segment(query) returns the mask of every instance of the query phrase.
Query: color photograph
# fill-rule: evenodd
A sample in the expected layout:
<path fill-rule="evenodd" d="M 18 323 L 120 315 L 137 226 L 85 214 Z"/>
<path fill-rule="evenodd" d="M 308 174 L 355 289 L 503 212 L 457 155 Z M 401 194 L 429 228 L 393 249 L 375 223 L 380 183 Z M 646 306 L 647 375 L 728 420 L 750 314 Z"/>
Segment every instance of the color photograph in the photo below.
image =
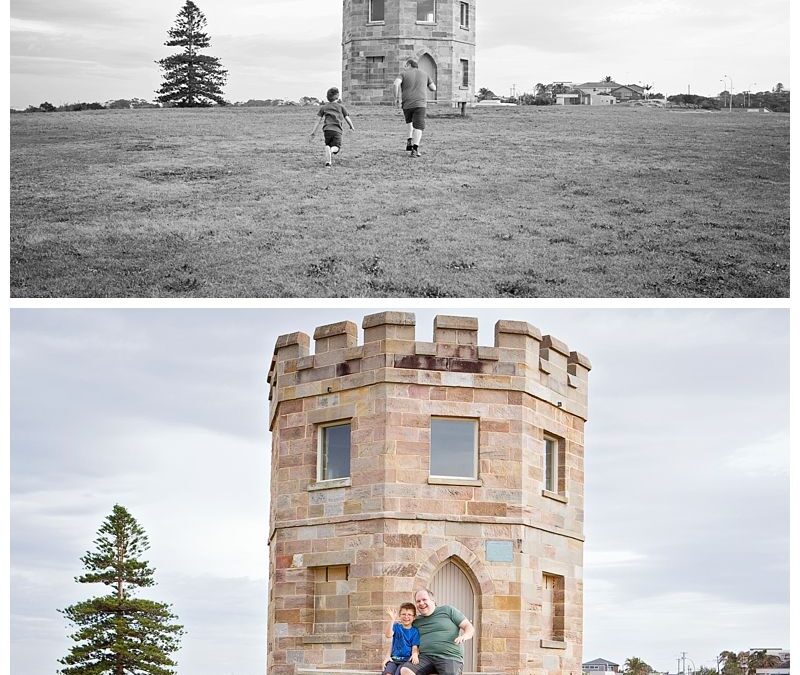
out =
<path fill-rule="evenodd" d="M 781 309 L 508 309 L 19 309 L 11 312 L 11 672 L 16 674 L 104 672 L 133 672 L 253 675 L 378 673 L 395 658 L 391 637 L 420 629 L 419 658 L 457 663 L 464 673 L 551 675 L 609 670 L 630 673 L 747 673 L 789 659 L 789 312 Z M 443 648 L 424 631 L 444 614 L 455 638 Z M 421 665 L 399 662 L 397 673 L 418 672 Z"/>

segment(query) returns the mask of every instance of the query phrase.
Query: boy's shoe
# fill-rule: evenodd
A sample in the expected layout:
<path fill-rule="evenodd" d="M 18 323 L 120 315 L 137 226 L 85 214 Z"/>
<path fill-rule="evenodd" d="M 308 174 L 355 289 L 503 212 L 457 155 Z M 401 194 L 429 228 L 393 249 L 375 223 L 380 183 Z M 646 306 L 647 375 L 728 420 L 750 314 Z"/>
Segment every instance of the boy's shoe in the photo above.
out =
<path fill-rule="evenodd" d="M 411 152 L 410 157 L 415 158 L 417 158 L 421 156 L 419 150 L 417 149 L 412 149 Z"/>
<path fill-rule="evenodd" d="M 332 166 L 333 165 L 329 162 L 326 162 L 325 165 L 326 168 L 331 168 Z"/>
<path fill-rule="evenodd" d="M 412 143 L 412 139 L 410 138 L 408 139 L 407 140 L 406 151 L 412 151 L 413 149 Z"/>

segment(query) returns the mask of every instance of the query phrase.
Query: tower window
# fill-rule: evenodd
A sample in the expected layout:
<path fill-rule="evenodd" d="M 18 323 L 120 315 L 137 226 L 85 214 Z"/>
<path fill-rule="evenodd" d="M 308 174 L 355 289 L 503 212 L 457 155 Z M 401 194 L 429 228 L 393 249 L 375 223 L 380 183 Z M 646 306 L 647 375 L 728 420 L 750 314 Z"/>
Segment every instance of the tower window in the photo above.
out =
<path fill-rule="evenodd" d="M 418 0 L 417 5 L 417 22 L 435 23 L 436 19 L 436 0 Z"/>
<path fill-rule="evenodd" d="M 350 477 L 351 440 L 351 427 L 350 423 L 340 423 L 336 424 L 323 426 L 320 431 L 318 473 L 318 480 L 322 481 Z"/>
<path fill-rule="evenodd" d="M 460 28 L 469 28 L 469 2 L 460 2 Z"/>
<path fill-rule="evenodd" d="M 544 435 L 545 452 L 544 461 L 544 489 L 550 493 L 565 494 L 565 440 L 551 435 Z"/>
<path fill-rule="evenodd" d="M 348 581 L 350 568 L 346 565 L 334 566 L 311 568 L 313 572 L 314 592 L 314 611 L 313 634 L 320 636 L 347 633 L 349 628 L 349 606 L 350 590 Z"/>
<path fill-rule="evenodd" d="M 369 0 L 369 22 L 383 22 L 385 19 L 384 6 L 385 0 Z"/>
<path fill-rule="evenodd" d="M 384 61 L 384 56 L 366 56 L 367 68 L 367 80 L 371 83 L 382 82 L 385 78 L 386 73 Z"/>
<path fill-rule="evenodd" d="M 564 576 L 545 573 L 543 577 L 542 618 L 542 631 L 545 639 L 559 642 L 564 640 L 564 618 L 565 614 L 564 591 Z"/>
<path fill-rule="evenodd" d="M 462 478 L 477 479 L 478 441 L 478 420 L 474 419 L 440 418 L 431 418 L 430 471 L 431 476 Z"/>
<path fill-rule="evenodd" d="M 461 86 L 464 87 L 469 87 L 469 61 L 465 59 L 461 60 L 462 83 Z"/>

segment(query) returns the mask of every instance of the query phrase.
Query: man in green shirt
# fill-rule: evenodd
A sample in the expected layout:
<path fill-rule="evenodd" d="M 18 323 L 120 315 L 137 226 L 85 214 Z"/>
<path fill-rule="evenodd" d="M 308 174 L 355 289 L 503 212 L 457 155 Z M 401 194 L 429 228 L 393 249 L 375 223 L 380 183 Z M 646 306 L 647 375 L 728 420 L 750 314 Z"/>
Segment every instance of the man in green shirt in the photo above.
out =
<path fill-rule="evenodd" d="M 437 606 L 432 592 L 427 589 L 421 589 L 415 592 L 414 599 L 419 614 L 412 624 L 420 633 L 420 651 L 418 664 L 405 663 L 400 671 L 400 675 L 461 675 L 463 668 L 463 642 L 474 637 L 474 626 L 459 609 L 446 605 Z"/>

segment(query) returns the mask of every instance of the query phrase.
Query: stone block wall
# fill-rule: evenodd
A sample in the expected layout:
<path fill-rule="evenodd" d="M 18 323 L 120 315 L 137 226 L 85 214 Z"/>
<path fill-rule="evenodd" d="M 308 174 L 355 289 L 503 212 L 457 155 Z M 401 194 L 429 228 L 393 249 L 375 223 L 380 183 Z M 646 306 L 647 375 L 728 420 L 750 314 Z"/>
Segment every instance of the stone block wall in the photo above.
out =
<path fill-rule="evenodd" d="M 580 674 L 582 653 L 583 429 L 587 414 L 588 359 L 525 322 L 497 321 L 493 346 L 479 346 L 476 318 L 436 316 L 433 342 L 416 341 L 414 314 L 383 312 L 363 319 L 364 342 L 359 345 L 357 325 L 347 321 L 316 328 L 312 356 L 309 335 L 296 333 L 279 337 L 269 375 L 272 442 L 270 532 L 270 587 L 268 629 L 269 675 L 295 675 L 299 667 L 378 669 L 388 644 L 383 640 L 384 608 L 408 601 L 416 588 L 428 586 L 438 567 L 453 558 L 466 570 L 477 597 L 477 670 L 526 675 Z M 429 473 L 431 416 L 478 419 L 479 472 L 476 480 L 431 477 Z M 350 476 L 326 481 L 317 480 L 319 434 L 326 423 L 345 421 L 351 425 Z M 544 489 L 544 434 L 557 439 L 561 466 L 556 491 Z M 551 606 L 543 575 L 559 579 L 560 633 L 552 635 Z M 510 557 L 501 559 L 488 553 L 493 541 L 507 544 Z"/>
<path fill-rule="evenodd" d="M 435 24 L 420 23 L 416 20 L 417 0 L 385 0 L 385 18 L 383 22 L 369 22 L 369 0 L 343 0 L 342 74 L 342 96 L 345 103 L 391 104 L 393 100 L 392 84 L 408 58 L 419 59 L 427 53 L 437 65 L 437 92 L 434 99 L 445 104 L 455 101 L 473 102 L 475 95 L 475 22 L 476 0 L 469 0 L 469 28 L 462 28 L 460 24 L 460 0 L 437 0 L 437 20 Z M 469 87 L 462 88 L 461 59 L 469 61 Z"/>

